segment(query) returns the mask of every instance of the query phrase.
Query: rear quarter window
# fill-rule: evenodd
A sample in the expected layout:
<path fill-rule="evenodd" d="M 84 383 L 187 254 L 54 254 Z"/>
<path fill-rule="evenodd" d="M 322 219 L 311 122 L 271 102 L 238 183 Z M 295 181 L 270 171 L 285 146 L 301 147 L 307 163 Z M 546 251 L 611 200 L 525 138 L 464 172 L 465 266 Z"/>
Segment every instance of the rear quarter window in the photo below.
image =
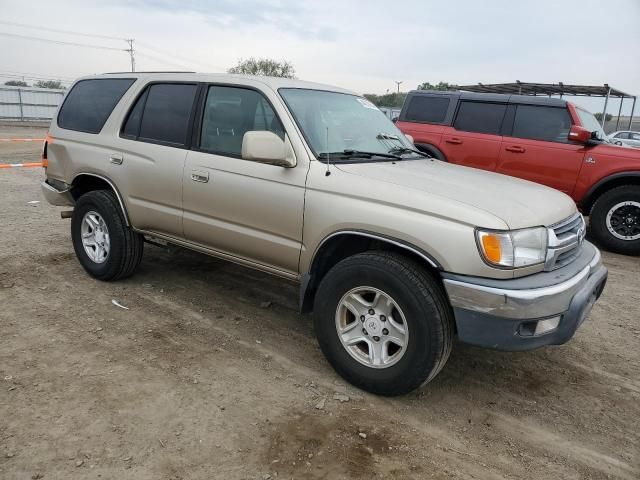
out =
<path fill-rule="evenodd" d="M 76 83 L 68 94 L 59 112 L 57 120 L 58 126 L 64 129 L 96 134 L 100 132 L 118 102 L 135 81 L 135 79 L 118 79 L 94 79 L 82 80 Z"/>
<path fill-rule="evenodd" d="M 404 121 L 410 121 L 428 123 L 444 123 L 450 102 L 450 98 L 438 96 L 417 95 L 410 98 L 408 106 L 406 111 Z"/>

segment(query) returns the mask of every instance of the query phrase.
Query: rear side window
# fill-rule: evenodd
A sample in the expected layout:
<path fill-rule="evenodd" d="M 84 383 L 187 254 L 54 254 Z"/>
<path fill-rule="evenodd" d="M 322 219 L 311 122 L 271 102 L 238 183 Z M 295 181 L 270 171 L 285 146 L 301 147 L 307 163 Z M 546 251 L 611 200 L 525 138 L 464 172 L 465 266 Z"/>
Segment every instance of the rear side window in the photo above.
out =
<path fill-rule="evenodd" d="M 138 139 L 168 144 L 174 146 L 185 146 L 187 142 L 187 135 L 189 128 L 191 115 L 197 90 L 197 84 L 154 84 L 149 87 L 141 120 Z M 135 113 L 135 108 L 131 113 Z"/>
<path fill-rule="evenodd" d="M 506 110 L 506 105 L 502 104 L 479 102 L 461 101 L 454 124 L 456 130 L 489 134 L 499 135 Z"/>
<path fill-rule="evenodd" d="M 444 123 L 450 102 L 450 98 L 437 96 L 416 95 L 410 98 L 408 107 L 405 116 L 405 121 L 410 121 L 432 123 Z"/>
<path fill-rule="evenodd" d="M 569 143 L 568 136 L 571 125 L 571 119 L 567 110 L 563 108 L 526 105 L 518 105 L 515 116 L 512 136 L 519 138 L 556 142 L 565 143 Z"/>
<path fill-rule="evenodd" d="M 170 146 L 183 147 L 187 145 L 189 128 L 191 124 L 191 117 L 198 86 L 194 84 L 153 84 L 148 86 L 130 111 L 121 132 L 121 137 L 152 143 L 166 144 Z"/>
<path fill-rule="evenodd" d="M 59 112 L 57 121 L 60 128 L 95 134 L 99 133 L 116 105 L 136 79 L 114 79 L 98 79 L 82 80 L 75 84 L 67 96 Z"/>

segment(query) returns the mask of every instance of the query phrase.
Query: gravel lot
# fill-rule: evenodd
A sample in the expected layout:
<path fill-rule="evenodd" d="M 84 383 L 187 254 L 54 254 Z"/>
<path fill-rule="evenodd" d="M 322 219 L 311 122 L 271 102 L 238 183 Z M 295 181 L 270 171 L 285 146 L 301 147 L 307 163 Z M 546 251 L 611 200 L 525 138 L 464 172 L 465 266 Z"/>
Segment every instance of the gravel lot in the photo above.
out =
<path fill-rule="evenodd" d="M 0 170 L 0 479 L 229 479 L 436 478 L 495 479 L 504 478 L 569 479 L 640 478 L 640 259 L 604 253 L 610 276 L 604 295 L 574 339 L 566 345 L 524 353 L 500 353 L 457 344 L 448 365 L 430 386 L 402 398 L 379 398 L 354 389 L 333 373 L 316 345 L 309 318 L 297 314 L 297 287 L 291 283 L 179 248 L 169 251 L 147 245 L 139 273 L 124 282 L 102 283 L 88 277 L 75 259 L 69 235 L 70 223 L 42 198 L 39 185 L 44 173 L 38 168 Z M 0 162 L 37 161 L 40 144 L 0 144 Z M 0 139 L 18 136 L 43 137 L 44 131 L 0 127 Z M 127 311 L 112 304 L 113 298 L 126 307 Z"/>

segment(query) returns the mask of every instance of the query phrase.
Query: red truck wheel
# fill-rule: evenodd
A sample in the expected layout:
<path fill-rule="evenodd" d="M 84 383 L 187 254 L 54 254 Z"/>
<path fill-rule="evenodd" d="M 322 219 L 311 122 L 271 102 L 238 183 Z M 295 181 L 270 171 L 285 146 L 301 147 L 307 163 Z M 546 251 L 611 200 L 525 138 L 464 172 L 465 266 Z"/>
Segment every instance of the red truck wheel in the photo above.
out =
<path fill-rule="evenodd" d="M 629 255 L 640 255 L 640 186 L 626 185 L 609 190 L 600 196 L 593 206 L 590 217 L 590 228 L 594 237 L 604 248 L 613 252 Z"/>

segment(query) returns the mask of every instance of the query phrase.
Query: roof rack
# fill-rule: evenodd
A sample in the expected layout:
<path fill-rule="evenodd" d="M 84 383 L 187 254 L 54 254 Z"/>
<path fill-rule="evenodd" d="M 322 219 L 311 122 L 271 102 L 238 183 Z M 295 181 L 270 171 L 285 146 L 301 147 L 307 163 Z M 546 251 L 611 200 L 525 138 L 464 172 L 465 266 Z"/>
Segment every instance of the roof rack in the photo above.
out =
<path fill-rule="evenodd" d="M 553 84 L 522 82 L 517 79 L 515 83 L 489 84 L 482 84 L 459 86 L 460 90 L 479 93 L 493 93 L 508 94 L 529 95 L 536 96 L 540 95 L 549 97 L 557 95 L 562 99 L 564 95 L 573 96 L 604 97 L 605 99 L 601 123 L 604 126 L 609 98 L 611 97 L 620 98 L 620 103 L 616 125 L 616 131 L 619 125 L 623 101 L 628 98 L 633 100 L 632 108 L 630 117 L 629 128 L 630 129 L 636 103 L 636 96 L 611 87 L 607 84 L 600 86 L 574 85 L 560 82 Z"/>

